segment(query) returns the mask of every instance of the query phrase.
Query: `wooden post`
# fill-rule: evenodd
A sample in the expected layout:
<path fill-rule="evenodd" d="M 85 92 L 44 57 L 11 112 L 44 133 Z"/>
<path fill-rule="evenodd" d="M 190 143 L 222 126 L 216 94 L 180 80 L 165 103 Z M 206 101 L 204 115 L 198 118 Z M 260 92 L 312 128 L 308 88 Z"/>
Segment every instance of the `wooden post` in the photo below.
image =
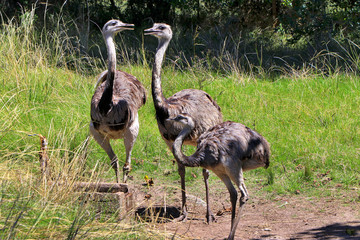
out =
<path fill-rule="evenodd" d="M 39 154 L 40 165 L 41 171 L 41 177 L 43 181 L 46 181 L 49 176 L 49 172 L 48 167 L 49 158 L 47 154 L 47 150 L 48 142 L 46 138 L 40 134 L 37 135 L 40 137 L 40 142 L 41 146 Z"/>
<path fill-rule="evenodd" d="M 66 185 L 72 185 L 74 190 L 78 192 L 83 192 L 82 196 L 95 202 L 99 212 L 112 212 L 119 211 L 119 219 L 122 219 L 128 216 L 130 211 L 134 209 L 135 205 L 134 192 L 130 192 L 127 184 L 123 183 L 94 182 L 76 182 L 54 181 L 49 181 L 50 177 L 50 173 L 48 164 L 49 162 L 49 158 L 47 152 L 48 141 L 45 137 L 40 134 L 33 134 L 40 137 L 40 141 L 41 147 L 39 152 L 39 156 L 41 173 L 41 180 L 47 184 Z"/>

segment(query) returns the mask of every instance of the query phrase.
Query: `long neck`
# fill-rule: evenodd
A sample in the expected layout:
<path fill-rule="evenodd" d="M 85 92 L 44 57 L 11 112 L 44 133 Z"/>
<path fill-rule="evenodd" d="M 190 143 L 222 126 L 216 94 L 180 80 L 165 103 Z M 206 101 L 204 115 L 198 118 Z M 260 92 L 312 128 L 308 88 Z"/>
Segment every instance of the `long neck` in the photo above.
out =
<path fill-rule="evenodd" d="M 191 130 L 190 128 L 186 127 L 179 133 L 179 134 L 177 138 L 175 140 L 173 144 L 172 149 L 173 154 L 178 162 L 179 162 L 183 165 L 189 167 L 197 167 L 201 166 L 201 159 L 196 156 L 200 156 L 198 154 L 194 154 L 190 156 L 186 156 L 182 151 L 182 146 L 185 138 L 190 134 Z"/>
<path fill-rule="evenodd" d="M 165 97 L 163 96 L 161 84 L 161 69 L 164 56 L 166 50 L 169 44 L 170 40 L 171 39 L 160 39 L 159 42 L 155 57 L 152 74 L 152 94 L 155 107 L 163 105 L 165 101 Z"/>
<path fill-rule="evenodd" d="M 116 51 L 115 46 L 112 35 L 107 35 L 104 37 L 107 50 L 108 58 L 108 68 L 107 81 L 110 87 L 111 87 L 112 89 L 114 80 L 116 69 Z"/>
<path fill-rule="evenodd" d="M 115 45 L 113 40 L 113 36 L 109 35 L 104 36 L 104 37 L 107 49 L 108 57 L 108 71 L 104 90 L 101 98 L 99 104 L 99 106 L 101 114 L 106 115 L 111 108 L 112 106 L 113 88 L 116 69 L 116 54 Z"/>

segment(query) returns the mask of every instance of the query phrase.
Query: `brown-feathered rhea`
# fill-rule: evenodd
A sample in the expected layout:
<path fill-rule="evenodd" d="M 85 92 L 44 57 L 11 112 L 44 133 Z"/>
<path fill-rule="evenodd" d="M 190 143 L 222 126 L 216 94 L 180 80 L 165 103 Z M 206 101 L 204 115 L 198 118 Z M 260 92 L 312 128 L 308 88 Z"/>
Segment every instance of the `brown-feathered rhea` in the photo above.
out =
<path fill-rule="evenodd" d="M 190 156 L 183 155 L 181 148 L 184 140 L 191 132 L 195 125 L 193 120 L 188 114 L 179 114 L 176 118 L 169 120 L 181 126 L 183 129 L 173 144 L 172 151 L 177 161 L 187 167 L 202 167 L 212 171 L 223 181 L 229 191 L 232 207 L 231 230 L 228 239 L 234 239 L 236 228 L 239 222 L 242 209 L 249 196 L 244 182 L 243 171 L 254 169 L 259 167 L 263 167 L 267 168 L 269 166 L 270 148 L 269 144 L 264 137 L 255 131 L 239 123 L 228 121 L 214 126 L 202 134 L 198 140 L 196 152 Z M 240 190 L 240 206 L 236 217 L 236 212 L 237 192 L 232 183 L 233 181 Z"/>
<path fill-rule="evenodd" d="M 123 30 L 132 30 L 133 24 L 124 23 L 118 20 L 110 20 L 103 26 L 102 33 L 107 47 L 108 59 L 108 70 L 101 73 L 98 82 L 97 87 L 91 101 L 91 114 L 90 131 L 99 145 L 105 150 L 111 161 L 111 166 L 115 171 L 117 183 L 119 180 L 119 166 L 118 159 L 110 144 L 110 140 L 123 138 L 126 151 L 126 159 L 123 168 L 123 181 L 126 182 L 131 166 L 131 152 L 139 131 L 138 110 L 146 101 L 146 96 L 145 89 L 141 83 L 134 76 L 122 71 L 116 70 L 116 52 L 113 38 L 115 34 Z"/>
<path fill-rule="evenodd" d="M 221 110 L 217 103 L 213 100 L 211 96 L 202 90 L 192 89 L 185 89 L 168 98 L 164 98 L 161 85 L 161 68 L 165 52 L 172 37 L 172 31 L 169 25 L 162 23 L 155 23 L 153 27 L 145 30 L 145 35 L 151 35 L 158 38 L 158 45 L 155 56 L 152 75 L 152 95 L 156 113 L 156 117 L 160 133 L 169 148 L 171 149 L 172 144 L 182 129 L 179 125 L 166 120 L 176 116 L 180 113 L 188 113 L 194 120 L 195 126 L 186 138 L 184 144 L 196 146 L 196 141 L 203 132 L 222 121 L 222 115 Z M 182 215 L 179 220 L 186 220 L 187 215 L 186 206 L 185 181 L 185 167 L 179 163 L 178 166 L 178 171 L 181 178 L 182 200 Z M 206 191 L 207 213 L 207 222 L 211 221 L 215 219 L 209 208 L 209 197 Z M 208 171 L 204 169 L 203 173 L 206 189 L 208 189 Z"/>

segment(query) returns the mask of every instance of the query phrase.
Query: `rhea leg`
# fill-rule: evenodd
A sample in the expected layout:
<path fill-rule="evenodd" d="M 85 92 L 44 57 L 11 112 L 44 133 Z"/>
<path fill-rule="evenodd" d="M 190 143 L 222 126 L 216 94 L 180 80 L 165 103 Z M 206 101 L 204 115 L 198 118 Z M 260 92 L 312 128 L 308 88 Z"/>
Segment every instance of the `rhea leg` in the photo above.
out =
<path fill-rule="evenodd" d="M 138 114 L 137 114 L 134 121 L 128 129 L 127 128 L 124 134 L 124 143 L 126 151 L 126 159 L 125 163 L 123 167 L 123 182 L 126 182 L 127 180 L 128 175 L 131 169 L 131 155 L 132 149 L 137 138 L 139 130 L 139 127 Z"/>
<path fill-rule="evenodd" d="M 185 166 L 179 163 L 178 164 L 178 172 L 180 176 L 181 180 L 181 185 L 182 199 L 182 203 L 181 212 L 182 210 L 181 216 L 174 220 L 177 221 L 186 221 L 187 219 L 187 215 L 188 215 L 187 211 L 186 200 L 185 183 Z"/>
<path fill-rule="evenodd" d="M 110 144 L 110 139 L 105 136 L 99 133 L 94 127 L 92 122 L 90 122 L 90 131 L 97 143 L 102 147 L 109 157 L 111 161 L 111 165 L 115 172 L 116 177 L 116 181 L 119 183 L 120 182 L 119 180 L 118 167 L 119 169 L 118 159 L 112 148 Z"/>
<path fill-rule="evenodd" d="M 231 230 L 228 239 L 234 239 L 235 230 L 233 233 L 234 225 L 236 230 L 235 221 L 236 209 L 237 195 L 238 195 L 236 190 L 233 185 L 229 176 L 225 175 L 226 174 L 222 174 L 217 176 L 223 181 L 226 186 L 228 190 L 230 195 L 230 199 L 232 208 L 231 221 Z"/>
<path fill-rule="evenodd" d="M 230 233 L 228 239 L 234 239 L 235 234 L 237 226 L 240 220 L 244 204 L 245 204 L 248 199 L 248 197 L 246 193 L 246 187 L 244 192 L 244 188 L 240 187 L 241 196 L 239 202 L 240 200 L 240 207 L 239 207 L 236 219 L 232 222 L 231 232 Z"/>
<path fill-rule="evenodd" d="M 241 212 L 242 214 L 243 207 L 248 199 L 248 194 L 244 181 L 243 176 L 243 172 L 241 168 L 240 169 L 238 177 L 239 175 L 239 177 L 236 181 L 234 178 L 234 180 L 240 191 L 241 195 L 239 200 L 240 204 L 237 215 L 236 219 L 233 221 L 232 222 L 231 232 L 230 233 L 228 239 L 233 239 L 235 235 L 236 229 L 241 217 Z"/>
<path fill-rule="evenodd" d="M 210 208 L 209 199 L 209 188 L 208 184 L 209 172 L 207 169 L 203 169 L 203 175 L 205 184 L 206 194 L 206 200 L 207 208 L 206 217 L 207 223 L 209 223 L 215 221 L 216 221 L 215 217 L 212 212 Z"/>
<path fill-rule="evenodd" d="M 182 203 L 181 210 L 181 216 L 177 218 L 173 220 L 175 221 L 186 221 L 188 213 L 187 212 L 186 200 L 185 181 L 185 166 L 177 162 L 178 166 L 178 172 L 180 176 L 181 184 Z M 171 151 L 172 147 L 173 142 L 167 141 L 165 142 Z"/>

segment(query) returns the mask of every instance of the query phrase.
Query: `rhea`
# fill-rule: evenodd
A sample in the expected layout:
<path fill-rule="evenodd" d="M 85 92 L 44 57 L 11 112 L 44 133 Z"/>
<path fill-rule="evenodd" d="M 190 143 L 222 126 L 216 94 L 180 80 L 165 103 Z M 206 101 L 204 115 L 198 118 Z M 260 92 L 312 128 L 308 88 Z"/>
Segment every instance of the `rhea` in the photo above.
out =
<path fill-rule="evenodd" d="M 139 131 L 138 109 L 146 103 L 146 94 L 145 89 L 141 83 L 133 76 L 128 73 L 122 71 L 116 70 L 116 51 L 114 41 L 115 34 L 124 30 L 132 30 L 133 24 L 124 23 L 118 20 L 110 20 L 103 26 L 102 33 L 106 45 L 108 57 L 108 70 L 101 72 L 96 89 L 91 101 L 91 114 L 90 131 L 97 143 L 104 149 L 111 161 L 111 165 L 115 172 L 117 182 L 120 183 L 119 174 L 119 165 L 118 158 L 114 152 L 110 144 L 110 140 L 123 138 L 126 152 L 126 159 L 123 168 L 123 182 L 126 182 L 128 174 L 131 168 L 131 153 Z"/>
<path fill-rule="evenodd" d="M 264 137 L 255 131 L 239 123 L 229 121 L 216 125 L 202 134 L 198 140 L 196 152 L 190 156 L 184 155 L 181 149 L 183 143 L 186 138 L 191 132 L 195 125 L 195 123 L 191 116 L 184 114 L 180 114 L 174 118 L 167 120 L 181 126 L 182 130 L 172 146 L 172 151 L 177 161 L 181 164 L 187 167 L 202 167 L 215 173 L 225 184 L 230 194 L 230 199 L 232 208 L 231 223 L 231 230 L 228 239 L 234 239 L 236 229 L 239 222 L 242 209 L 249 196 L 244 182 L 243 171 L 254 169 L 260 167 L 268 168 L 269 164 L 270 150 L 269 144 Z M 236 217 L 236 205 L 238 194 L 232 183 L 233 181 L 239 189 L 240 195 L 239 200 L 240 204 L 238 212 Z"/>
<path fill-rule="evenodd" d="M 182 129 L 179 125 L 165 120 L 174 117 L 183 112 L 189 114 L 194 120 L 194 127 L 184 140 L 184 144 L 196 146 L 196 141 L 203 132 L 222 121 L 222 116 L 221 109 L 209 94 L 204 91 L 195 89 L 185 89 L 168 98 L 164 98 L 161 85 L 161 69 L 164 56 L 166 50 L 172 37 L 172 31 L 169 25 L 162 23 L 155 23 L 153 27 L 145 30 L 145 35 L 151 35 L 158 38 L 158 45 L 155 56 L 152 73 L 152 93 L 153 101 L 156 112 L 156 117 L 159 130 L 162 137 L 170 150 L 174 141 Z M 183 164 L 178 163 L 178 172 L 181 179 L 182 201 L 182 215 L 176 220 L 186 220 L 187 216 L 185 186 L 185 168 Z M 207 212 L 206 217 L 208 223 L 216 219 L 209 208 L 209 193 L 206 191 Z M 205 168 L 203 173 L 206 189 L 207 189 L 209 173 Z"/>

